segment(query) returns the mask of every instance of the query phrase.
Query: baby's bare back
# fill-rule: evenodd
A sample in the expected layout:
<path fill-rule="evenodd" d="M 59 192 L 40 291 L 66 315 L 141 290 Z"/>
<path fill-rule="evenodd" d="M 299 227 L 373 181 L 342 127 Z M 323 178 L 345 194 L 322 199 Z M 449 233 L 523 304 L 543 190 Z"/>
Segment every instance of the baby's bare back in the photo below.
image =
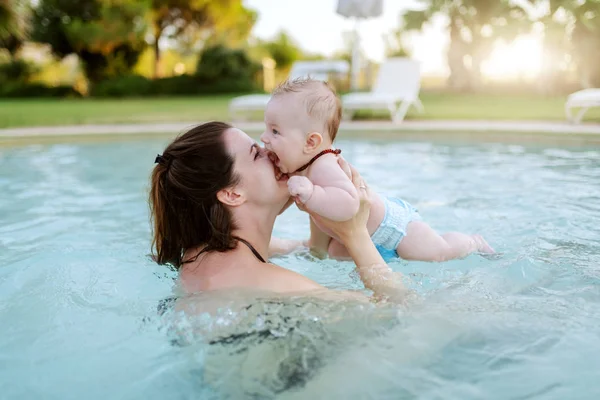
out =
<path fill-rule="evenodd" d="M 337 157 L 330 155 L 322 157 L 310 167 L 307 173 L 307 177 L 316 185 L 327 188 L 337 188 L 346 191 L 356 190 L 350 178 L 344 172 L 337 162 Z M 367 224 L 368 232 L 372 235 L 380 225 L 385 215 L 385 205 L 380 195 L 370 189 L 371 201 L 371 208 L 369 218 Z M 340 192 L 331 191 L 332 195 L 327 197 L 327 200 L 332 208 L 336 206 L 347 199 L 338 197 L 335 194 Z M 331 231 L 322 226 L 316 221 L 313 222 L 325 233 L 331 237 L 337 239 Z"/>

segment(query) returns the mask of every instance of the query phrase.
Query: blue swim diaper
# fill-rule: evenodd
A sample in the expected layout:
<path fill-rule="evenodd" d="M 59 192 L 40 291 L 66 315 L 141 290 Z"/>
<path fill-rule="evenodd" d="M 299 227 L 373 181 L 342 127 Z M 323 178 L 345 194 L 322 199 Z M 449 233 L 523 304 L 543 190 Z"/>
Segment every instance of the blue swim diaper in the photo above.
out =
<path fill-rule="evenodd" d="M 377 249 L 387 263 L 399 257 L 396 250 L 400 242 L 406 235 L 406 229 L 409 223 L 413 221 L 421 220 L 421 216 L 418 214 L 418 210 L 409 203 L 399 198 L 384 198 L 385 210 L 385 215 L 378 229 L 370 236 Z"/>

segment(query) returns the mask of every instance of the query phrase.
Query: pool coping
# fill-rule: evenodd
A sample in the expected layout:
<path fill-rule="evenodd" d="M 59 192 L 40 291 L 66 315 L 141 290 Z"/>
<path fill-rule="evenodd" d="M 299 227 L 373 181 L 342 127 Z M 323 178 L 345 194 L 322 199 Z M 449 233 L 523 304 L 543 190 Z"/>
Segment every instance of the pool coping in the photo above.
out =
<path fill-rule="evenodd" d="M 522 121 L 498 121 L 480 120 L 474 121 L 452 120 L 437 120 L 435 121 L 405 121 L 398 124 L 387 121 L 343 121 L 340 128 L 346 138 L 378 138 L 391 140 L 396 139 L 418 138 L 423 139 L 440 137 L 449 138 L 473 138 L 497 140 L 555 141 L 600 142 L 600 124 L 594 123 L 573 124 L 566 122 Z M 201 122 L 183 122 L 177 123 L 83 125 L 28 127 L 0 129 L 0 143 L 32 143 L 70 139 L 113 138 L 131 138 L 163 135 L 174 136 Z M 260 133 L 264 128 L 263 122 L 237 122 L 235 126 L 251 134 Z"/>

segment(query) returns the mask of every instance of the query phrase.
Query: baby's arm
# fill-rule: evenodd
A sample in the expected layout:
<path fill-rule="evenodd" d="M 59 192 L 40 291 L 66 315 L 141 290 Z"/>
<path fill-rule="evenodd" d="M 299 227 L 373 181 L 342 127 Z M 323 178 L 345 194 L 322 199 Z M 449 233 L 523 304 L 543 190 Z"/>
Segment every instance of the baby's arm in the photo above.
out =
<path fill-rule="evenodd" d="M 303 247 L 308 247 L 312 253 L 320 258 L 324 258 L 327 255 L 329 246 L 332 238 L 318 228 L 318 227 L 310 217 L 310 238 L 304 241 L 289 239 L 282 239 L 272 236 L 269 246 L 269 257 L 288 254 L 297 249 Z"/>
<path fill-rule="evenodd" d="M 357 190 L 338 164 L 336 158 L 332 157 L 323 157 L 315 162 L 311 168 L 308 177 L 296 176 L 291 177 L 288 182 L 288 187 L 292 196 L 298 197 L 300 201 L 304 204 L 308 211 L 312 212 L 334 221 L 344 221 L 349 219 L 357 213 L 359 205 L 359 199 Z"/>

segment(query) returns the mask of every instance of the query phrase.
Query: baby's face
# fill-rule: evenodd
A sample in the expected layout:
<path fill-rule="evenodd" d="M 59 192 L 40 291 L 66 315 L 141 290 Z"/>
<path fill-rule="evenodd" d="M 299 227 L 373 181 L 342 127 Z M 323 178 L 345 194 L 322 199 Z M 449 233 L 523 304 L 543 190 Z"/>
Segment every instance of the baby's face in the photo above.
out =
<path fill-rule="evenodd" d="M 283 173 L 293 173 L 307 162 L 307 157 L 303 150 L 304 148 L 306 135 L 305 128 L 304 106 L 294 94 L 287 94 L 278 96 L 270 100 L 265 111 L 265 130 L 261 137 L 261 141 L 265 144 L 265 148 L 274 153 L 277 157 L 276 164 Z"/>

